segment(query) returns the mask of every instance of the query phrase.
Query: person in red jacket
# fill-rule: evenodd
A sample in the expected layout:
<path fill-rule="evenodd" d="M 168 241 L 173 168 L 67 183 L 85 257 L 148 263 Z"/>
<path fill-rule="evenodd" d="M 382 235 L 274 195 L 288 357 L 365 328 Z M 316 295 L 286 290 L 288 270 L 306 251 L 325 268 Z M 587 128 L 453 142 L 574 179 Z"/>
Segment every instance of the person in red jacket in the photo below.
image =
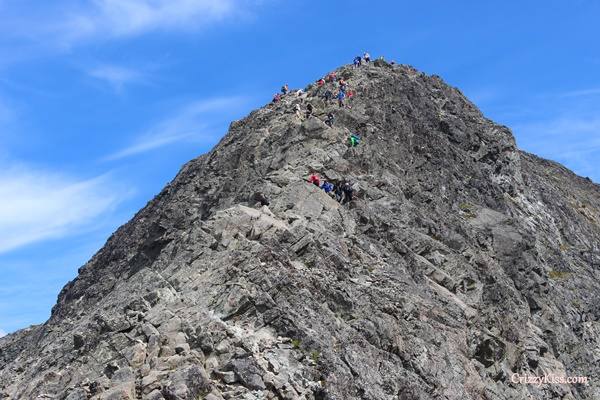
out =
<path fill-rule="evenodd" d="M 317 186 L 318 187 L 320 187 L 320 179 L 317 174 L 313 174 L 309 177 L 308 182 L 313 184 Z"/>

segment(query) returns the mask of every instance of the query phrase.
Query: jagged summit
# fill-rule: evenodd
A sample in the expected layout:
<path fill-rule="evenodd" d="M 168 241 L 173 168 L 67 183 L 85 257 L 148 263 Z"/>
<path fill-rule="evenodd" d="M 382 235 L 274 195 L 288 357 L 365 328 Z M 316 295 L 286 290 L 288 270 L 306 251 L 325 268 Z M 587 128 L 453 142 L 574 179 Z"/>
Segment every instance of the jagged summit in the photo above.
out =
<path fill-rule="evenodd" d="M 345 66 L 336 70 L 354 94 L 343 107 L 322 97 L 327 90 L 337 91 L 337 82 L 309 85 L 301 96 L 293 92 L 233 123 L 228 133 L 212 151 L 186 164 L 172 183 L 114 235 L 61 292 L 49 322 L 0 339 L 0 399 L 117 399 L 521 399 L 589 399 L 600 398 L 599 382 L 574 385 L 525 385 L 512 382 L 513 374 L 599 377 L 595 353 L 600 345 L 599 299 L 600 188 L 558 165 L 519 151 L 510 130 L 487 119 L 457 90 L 408 66 L 391 65 L 380 60 L 360 68 Z M 355 185 L 355 199 L 343 206 L 305 179 L 313 172 L 331 181 L 351 180 Z M 346 141 L 350 133 L 361 134 L 361 145 L 350 148 Z M 255 204 L 256 192 L 270 199 L 268 207 Z M 332 128 L 323 122 L 330 111 L 336 116 Z M 313 107 L 313 116 L 304 116 L 309 102 Z"/>

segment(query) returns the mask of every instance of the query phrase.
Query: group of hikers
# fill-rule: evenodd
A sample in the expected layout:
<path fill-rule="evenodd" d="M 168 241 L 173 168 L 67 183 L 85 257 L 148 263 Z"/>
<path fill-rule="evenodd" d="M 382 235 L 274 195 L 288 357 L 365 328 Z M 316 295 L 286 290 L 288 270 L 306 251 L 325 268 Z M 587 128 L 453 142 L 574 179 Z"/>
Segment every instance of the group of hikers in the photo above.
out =
<path fill-rule="evenodd" d="M 346 107 L 350 108 L 350 106 L 346 104 L 345 100 L 351 98 L 356 94 L 352 91 L 348 90 L 348 83 L 341 77 L 337 77 L 336 72 L 331 72 L 316 81 L 317 86 L 320 88 L 326 85 L 326 83 L 333 83 L 338 82 L 337 94 L 334 95 L 334 93 L 329 87 L 321 97 L 327 102 L 330 102 L 331 100 L 336 99 L 340 108 Z M 371 61 L 370 53 L 366 52 L 361 56 L 356 56 L 353 61 L 354 68 L 359 68 L 363 63 L 368 65 Z M 287 83 L 281 87 L 281 91 L 273 96 L 272 102 L 275 103 L 279 102 L 283 98 L 281 97 L 291 92 Z M 299 95 L 303 94 L 302 89 L 295 92 Z M 307 115 L 310 115 L 308 111 L 307 109 Z"/>
<path fill-rule="evenodd" d="M 311 183 L 320 188 L 326 193 L 333 198 L 343 205 L 352 201 L 353 197 L 354 188 L 352 182 L 348 181 L 344 181 L 340 183 L 335 184 L 326 180 L 322 180 L 318 175 L 313 173 L 308 179 L 308 182 Z"/>
<path fill-rule="evenodd" d="M 328 88 L 323 95 L 322 98 L 328 103 L 335 98 L 338 102 L 338 106 L 341 108 L 345 107 L 350 108 L 350 106 L 345 104 L 345 99 L 348 98 L 349 99 L 353 97 L 355 93 L 352 91 L 348 90 L 348 85 L 346 81 L 341 77 L 337 77 L 336 72 L 330 72 L 330 73 L 316 81 L 316 83 L 319 88 L 323 87 L 327 83 L 333 83 L 338 82 L 338 88 L 337 95 L 334 96 L 332 90 Z"/>
<path fill-rule="evenodd" d="M 344 101 L 353 97 L 356 94 L 348 88 L 348 84 L 342 76 L 338 77 L 336 72 L 331 72 L 316 81 L 316 84 L 319 89 L 325 87 L 325 91 L 321 96 L 327 104 L 332 100 L 336 99 L 340 108 L 349 107 Z M 307 181 L 322 189 L 329 195 L 340 203 L 345 204 L 352 201 L 354 191 L 352 182 L 346 181 L 335 183 L 323 180 L 316 174 L 312 174 Z M 314 108 L 312 104 L 307 103 L 304 113 L 299 103 L 294 104 L 294 112 L 299 119 L 313 117 Z M 372 63 L 370 53 L 366 52 L 361 56 L 354 57 L 353 66 L 358 69 L 364 64 Z M 281 87 L 280 93 L 275 94 L 272 101 L 275 103 L 281 101 L 282 97 L 291 92 L 287 83 Z M 348 146 L 355 147 L 359 145 L 361 141 L 360 135 L 352 133 L 348 138 Z M 333 127 L 335 120 L 335 116 L 333 112 L 329 112 L 324 122 L 328 126 Z M 268 200 L 265 198 L 255 199 L 263 205 L 268 205 Z M 334 89 L 337 81 L 337 94 L 332 93 L 332 89 L 328 84 L 334 84 Z M 303 90 L 299 90 L 295 93 L 299 96 L 304 94 Z"/>

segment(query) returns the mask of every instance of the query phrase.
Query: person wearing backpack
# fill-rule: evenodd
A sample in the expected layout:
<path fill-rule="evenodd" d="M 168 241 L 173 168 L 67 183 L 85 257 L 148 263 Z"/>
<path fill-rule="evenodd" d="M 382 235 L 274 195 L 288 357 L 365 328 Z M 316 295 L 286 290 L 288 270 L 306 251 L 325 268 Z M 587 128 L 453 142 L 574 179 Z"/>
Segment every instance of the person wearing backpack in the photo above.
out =
<path fill-rule="evenodd" d="M 324 181 L 322 185 L 321 184 L 321 189 L 322 189 L 327 193 L 329 194 L 333 189 L 333 184 L 329 183 L 331 182 Z"/>
<path fill-rule="evenodd" d="M 349 138 L 349 141 L 350 147 L 355 147 L 359 145 L 360 141 L 360 136 L 359 136 L 355 134 L 351 134 Z"/>
<path fill-rule="evenodd" d="M 282 94 L 285 95 L 289 92 L 289 89 L 288 84 L 286 84 L 282 86 L 281 91 Z"/>

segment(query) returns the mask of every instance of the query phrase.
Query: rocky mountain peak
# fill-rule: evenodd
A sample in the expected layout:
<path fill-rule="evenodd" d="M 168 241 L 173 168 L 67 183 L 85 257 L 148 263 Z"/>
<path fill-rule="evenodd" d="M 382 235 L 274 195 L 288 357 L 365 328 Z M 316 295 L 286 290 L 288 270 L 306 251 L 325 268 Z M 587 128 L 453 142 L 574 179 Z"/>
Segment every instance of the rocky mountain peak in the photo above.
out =
<path fill-rule="evenodd" d="M 314 82 L 299 93 L 295 90 L 231 125 L 229 132 L 213 150 L 186 164 L 175 179 L 129 222 L 119 229 L 60 294 L 49 322 L 0 339 L 0 399 L 311 399 L 556 399 L 600 399 L 598 382 L 573 385 L 527 385 L 514 383 L 513 375 L 599 376 L 595 353 L 600 346 L 599 295 L 598 291 L 600 187 L 558 165 L 518 150 L 510 130 L 485 118 L 458 90 L 411 67 L 377 61 L 359 68 L 341 66 L 332 82 Z M 343 204 L 307 179 L 312 174 L 337 185 L 350 181 L 354 189 L 352 201 Z M 336 98 L 342 78 L 347 86 L 341 107 Z M 360 144 L 352 147 L 347 140 L 353 134 L 360 136 Z"/>

